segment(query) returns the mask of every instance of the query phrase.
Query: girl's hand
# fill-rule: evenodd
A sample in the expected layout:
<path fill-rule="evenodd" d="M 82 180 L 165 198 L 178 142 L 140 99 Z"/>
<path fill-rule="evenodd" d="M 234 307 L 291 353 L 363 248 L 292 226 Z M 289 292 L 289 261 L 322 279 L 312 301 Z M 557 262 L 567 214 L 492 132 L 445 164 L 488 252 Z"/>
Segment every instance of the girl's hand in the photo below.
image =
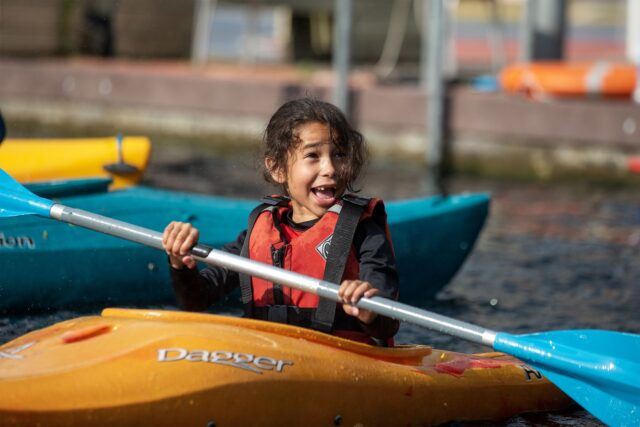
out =
<path fill-rule="evenodd" d="M 199 231 L 189 223 L 185 223 L 174 221 L 169 224 L 165 229 L 163 235 L 163 246 L 170 259 L 171 266 L 176 269 L 183 269 L 185 266 L 191 269 L 195 267 L 197 263 L 195 259 L 188 254 L 192 247 L 197 244 L 199 237 Z"/>
<path fill-rule="evenodd" d="M 372 287 L 368 282 L 357 280 L 345 280 L 342 283 L 338 291 L 338 295 L 341 299 L 343 304 L 343 308 L 346 313 L 352 316 L 357 317 L 359 321 L 365 324 L 369 324 L 373 322 L 377 316 L 377 314 L 367 310 L 361 309 L 352 305 L 357 303 L 362 297 L 369 298 L 376 295 L 380 292 L 378 289 Z"/>

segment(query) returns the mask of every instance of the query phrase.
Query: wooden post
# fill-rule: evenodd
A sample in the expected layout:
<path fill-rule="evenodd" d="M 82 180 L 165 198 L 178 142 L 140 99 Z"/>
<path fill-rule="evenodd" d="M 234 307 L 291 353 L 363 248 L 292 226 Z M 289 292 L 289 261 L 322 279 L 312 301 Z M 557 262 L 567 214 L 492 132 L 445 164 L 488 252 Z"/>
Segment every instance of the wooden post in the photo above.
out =
<path fill-rule="evenodd" d="M 521 60 L 528 61 L 546 59 L 563 59 L 564 55 L 564 49 L 566 14 L 567 5 L 565 0 L 527 0 L 524 10 L 521 40 Z"/>
<path fill-rule="evenodd" d="M 426 111 L 427 145 L 425 152 L 428 169 L 427 186 L 429 193 L 443 193 L 442 182 L 444 171 L 445 128 L 445 85 L 443 69 L 443 57 L 445 41 L 445 31 L 444 0 L 423 0 L 422 25 L 423 30 L 421 51 L 423 67 L 421 79 L 423 88 L 426 89 L 427 99 Z"/>
<path fill-rule="evenodd" d="M 626 44 L 627 58 L 636 65 L 636 85 L 633 98 L 636 103 L 640 104 L 640 0 L 627 0 L 627 37 Z"/>
<path fill-rule="evenodd" d="M 194 10 L 194 20 L 192 41 L 191 62 L 194 64 L 203 64 L 207 62 L 209 51 L 209 46 L 210 26 L 212 14 L 212 10 L 215 10 L 215 6 L 216 0 L 196 0 Z"/>
<path fill-rule="evenodd" d="M 349 116 L 349 79 L 350 57 L 351 32 L 352 20 L 352 0 L 334 0 L 334 7 L 333 57 L 334 82 L 333 103 L 342 110 L 345 115 Z"/>

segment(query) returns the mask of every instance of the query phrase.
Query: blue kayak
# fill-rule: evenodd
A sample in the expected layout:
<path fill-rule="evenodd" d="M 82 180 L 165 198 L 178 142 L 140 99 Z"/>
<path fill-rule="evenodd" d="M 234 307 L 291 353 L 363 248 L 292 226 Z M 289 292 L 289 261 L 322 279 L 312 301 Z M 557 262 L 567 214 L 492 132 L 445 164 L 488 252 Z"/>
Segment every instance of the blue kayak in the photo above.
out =
<path fill-rule="evenodd" d="M 31 216 L 0 219 L 0 311 L 8 313 L 110 305 L 145 306 L 174 303 L 169 277 L 166 255 L 161 251 L 67 224 Z M 471 251 L 487 217 L 490 199 L 487 194 L 477 193 L 386 202 L 386 206 L 401 279 L 401 300 L 408 301 L 432 297 L 450 281 Z M 30 185 L 30 190 L 46 198 L 54 198 L 64 205 L 89 211 L 160 231 L 172 220 L 189 221 L 201 230 L 201 242 L 218 248 L 236 239 L 239 232 L 246 228 L 247 217 L 259 201 L 199 195 L 190 193 L 162 190 L 140 186 L 106 192 L 108 182 L 101 180 L 80 180 Z"/>

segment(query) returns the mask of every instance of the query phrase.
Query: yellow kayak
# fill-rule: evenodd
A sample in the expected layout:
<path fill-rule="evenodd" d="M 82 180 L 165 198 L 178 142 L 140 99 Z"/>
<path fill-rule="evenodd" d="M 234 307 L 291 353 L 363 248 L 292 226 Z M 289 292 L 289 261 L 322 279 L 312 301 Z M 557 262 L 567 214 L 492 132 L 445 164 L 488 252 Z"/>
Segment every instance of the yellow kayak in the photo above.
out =
<path fill-rule="evenodd" d="M 20 182 L 27 183 L 43 181 L 90 177 L 113 177 L 112 188 L 118 188 L 132 185 L 140 181 L 150 158 L 151 144 L 147 137 L 106 137 L 102 138 L 53 139 L 6 139 L 0 146 L 0 167 Z"/>
<path fill-rule="evenodd" d="M 184 312 L 107 309 L 101 315 L 70 320 L 27 334 L 0 347 L 0 425 L 91 426 L 95 425 L 214 426 L 355 426 L 434 425 L 455 420 L 497 420 L 525 412 L 555 410 L 569 405 L 571 400 L 537 372 L 516 359 L 500 353 L 466 354 L 437 350 L 425 346 L 373 347 L 301 328 L 261 321 Z"/>

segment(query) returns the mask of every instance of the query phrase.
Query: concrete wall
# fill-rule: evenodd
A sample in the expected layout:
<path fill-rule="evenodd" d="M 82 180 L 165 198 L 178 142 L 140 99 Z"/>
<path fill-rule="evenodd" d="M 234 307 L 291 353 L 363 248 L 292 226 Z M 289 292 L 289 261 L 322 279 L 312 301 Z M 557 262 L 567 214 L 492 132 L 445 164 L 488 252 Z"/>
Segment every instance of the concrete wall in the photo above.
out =
<path fill-rule="evenodd" d="M 251 72 L 240 66 L 220 71 L 218 67 L 191 67 L 183 63 L 95 61 L 0 60 L 0 104 L 10 133 L 12 120 L 32 120 L 59 124 L 108 126 L 113 128 L 113 133 L 124 130 L 142 132 L 152 131 L 195 136 L 224 133 L 258 138 L 272 113 L 285 100 L 305 94 L 329 100 L 332 88 L 326 82 L 291 73 L 280 76 Z M 563 100 L 536 102 L 521 96 L 477 92 L 467 87 L 458 87 L 450 92 L 449 124 L 451 154 L 456 168 L 485 174 L 535 176 L 546 179 L 562 176 L 603 176 L 626 179 L 628 158 L 640 154 L 640 107 L 631 102 L 615 100 Z M 392 155 L 405 155 L 414 159 L 425 159 L 427 103 L 425 93 L 410 85 L 364 85 L 352 88 L 352 118 L 354 125 L 364 133 L 374 150 Z"/>

